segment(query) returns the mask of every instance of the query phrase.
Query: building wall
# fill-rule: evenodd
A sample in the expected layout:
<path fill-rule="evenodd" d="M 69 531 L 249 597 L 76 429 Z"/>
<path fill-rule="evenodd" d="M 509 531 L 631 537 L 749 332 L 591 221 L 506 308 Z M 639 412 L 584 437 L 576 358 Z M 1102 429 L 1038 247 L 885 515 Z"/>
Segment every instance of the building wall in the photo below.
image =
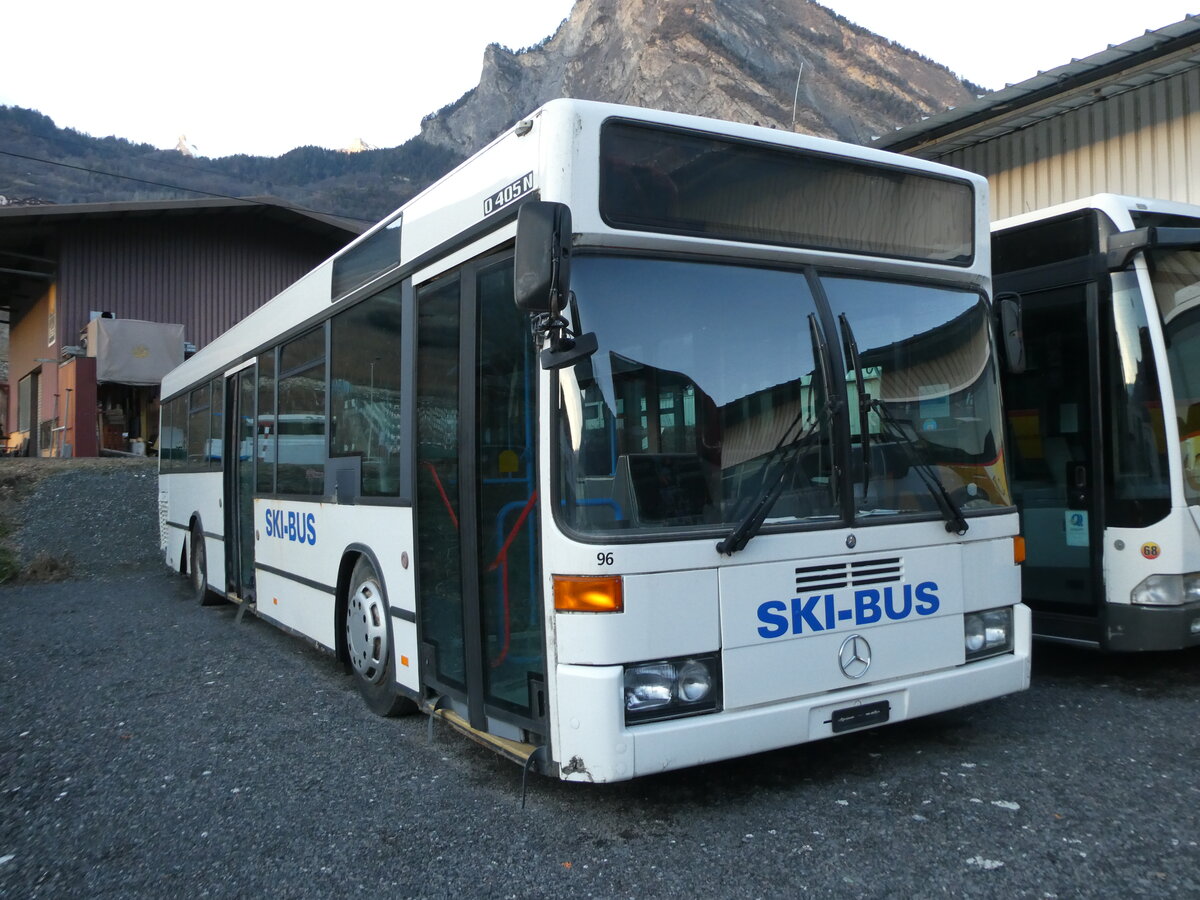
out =
<path fill-rule="evenodd" d="M 341 244 L 263 218 L 244 215 L 214 214 L 80 222 L 64 227 L 60 233 L 59 280 L 59 318 L 64 342 L 76 344 L 93 311 L 108 311 L 119 317 L 185 325 L 185 339 L 201 347 L 331 255 Z"/>
<path fill-rule="evenodd" d="M 991 186 L 991 210 L 993 220 L 1102 192 L 1124 193 L 1200 204 L 1200 69 L 1192 69 L 968 148 L 947 153 L 916 151 L 918 155 L 986 175 Z"/>
<path fill-rule="evenodd" d="M 72 383 L 72 419 L 80 417 L 81 429 L 72 442 L 76 455 L 86 454 L 90 442 L 86 429 L 94 429 L 97 399 L 93 367 L 90 395 L 84 389 L 85 372 L 72 369 L 75 379 L 62 377 L 57 361 L 64 346 L 78 345 L 92 312 L 109 312 L 119 318 L 184 324 L 185 339 L 200 348 L 333 254 L 353 236 L 320 235 L 253 210 L 238 209 L 203 213 L 141 215 L 65 222 L 56 229 L 58 280 L 46 295 L 12 321 L 10 332 L 7 422 L 10 449 L 37 432 L 37 422 L 30 431 L 17 434 L 20 379 L 40 369 L 41 401 L 36 420 L 56 426 L 56 395 L 61 393 L 59 381 Z M 38 451 L 49 452 L 49 439 Z M 47 338 L 53 320 L 54 340 Z"/>
<path fill-rule="evenodd" d="M 58 363 L 38 360 L 58 360 L 61 335 L 56 332 L 53 343 L 49 338 L 51 311 L 57 304 L 56 289 L 52 286 L 47 292 L 10 330 L 9 357 L 10 386 L 7 420 L 11 433 L 18 429 L 19 382 L 27 375 L 40 369 L 40 403 L 31 419 L 31 429 L 16 439 L 31 437 L 41 422 L 52 422 L 55 414 L 55 396 L 58 392 Z"/>

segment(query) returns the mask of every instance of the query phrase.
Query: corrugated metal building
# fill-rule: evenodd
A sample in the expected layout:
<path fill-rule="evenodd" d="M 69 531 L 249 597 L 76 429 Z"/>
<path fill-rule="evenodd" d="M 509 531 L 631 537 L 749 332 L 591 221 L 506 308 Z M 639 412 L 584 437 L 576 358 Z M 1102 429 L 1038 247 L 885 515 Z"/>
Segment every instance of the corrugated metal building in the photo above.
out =
<path fill-rule="evenodd" d="M 993 221 L 1103 191 L 1200 203 L 1200 21 L 1191 16 L 1080 60 L 1076 60 L 874 140 L 872 146 L 936 161 L 983 174 L 990 180 Z"/>
<path fill-rule="evenodd" d="M 10 207 L 0 207 L 0 308 L 8 311 L 10 331 L 7 425 L 8 445 L 35 454 L 93 455 L 100 450 L 152 445 L 156 430 L 156 390 L 126 391 L 95 382 L 95 350 L 82 347 L 87 323 L 100 314 L 116 319 L 182 325 L 184 340 L 200 348 L 365 230 L 362 224 L 298 209 L 271 199 L 207 199 L 200 200 Z"/>

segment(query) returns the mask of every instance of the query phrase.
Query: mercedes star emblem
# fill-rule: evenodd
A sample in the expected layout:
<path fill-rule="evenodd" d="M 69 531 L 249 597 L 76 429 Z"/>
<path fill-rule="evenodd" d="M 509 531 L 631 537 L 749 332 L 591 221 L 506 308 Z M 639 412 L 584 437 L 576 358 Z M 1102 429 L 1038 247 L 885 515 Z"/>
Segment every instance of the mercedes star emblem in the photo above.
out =
<path fill-rule="evenodd" d="M 865 675 L 871 665 L 871 648 L 867 640 L 859 634 L 855 634 L 846 638 L 841 645 L 839 652 L 839 664 L 843 674 L 852 679 L 857 679 Z"/>

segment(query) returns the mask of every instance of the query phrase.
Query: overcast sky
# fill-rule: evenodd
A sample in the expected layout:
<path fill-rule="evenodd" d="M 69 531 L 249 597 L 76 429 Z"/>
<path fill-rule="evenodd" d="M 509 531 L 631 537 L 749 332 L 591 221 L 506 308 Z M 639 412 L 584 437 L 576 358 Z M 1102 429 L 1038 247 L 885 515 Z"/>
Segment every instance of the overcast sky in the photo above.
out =
<path fill-rule="evenodd" d="M 166 0 L 10 0 L 3 5 L 0 57 L 0 104 L 38 109 L 60 125 L 98 136 L 113 135 L 169 149 L 183 134 L 205 157 L 235 154 L 278 155 L 302 144 L 344 149 L 359 138 L 374 146 L 396 146 L 417 133 L 421 118 L 458 98 L 478 82 L 484 46 L 493 41 L 518 50 L 549 36 L 569 12 L 574 0 L 288 0 L 207 0 L 199 4 Z M 995 89 L 1181 19 L 1200 8 L 1200 0 L 984 0 L 826 0 L 823 4 L 862 26 L 925 55 L 983 87 Z"/>

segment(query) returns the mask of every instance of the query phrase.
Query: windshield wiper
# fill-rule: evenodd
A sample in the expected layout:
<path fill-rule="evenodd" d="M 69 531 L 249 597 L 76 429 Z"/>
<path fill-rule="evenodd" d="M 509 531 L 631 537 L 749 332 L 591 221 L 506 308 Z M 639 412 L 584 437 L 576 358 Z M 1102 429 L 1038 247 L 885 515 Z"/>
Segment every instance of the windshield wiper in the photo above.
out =
<path fill-rule="evenodd" d="M 870 476 L 870 447 L 869 414 L 871 406 L 871 397 L 865 388 L 865 381 L 859 352 L 852 328 L 845 313 L 841 313 L 838 318 L 854 371 L 858 401 L 860 436 L 863 464 L 863 500 L 867 498 Z"/>
<path fill-rule="evenodd" d="M 813 443 L 813 439 L 820 437 L 815 421 L 810 428 L 786 444 L 777 445 L 763 465 L 764 481 L 756 500 L 745 517 L 715 547 L 721 555 L 730 555 L 744 548 L 749 541 L 761 528 L 770 510 L 787 485 L 791 481 L 802 455 L 801 451 Z M 774 459 L 780 459 L 773 477 L 769 470 Z M 799 416 L 788 429 L 788 434 L 799 420 Z"/>
<path fill-rule="evenodd" d="M 802 403 L 801 408 L 763 464 L 763 481 L 756 499 L 751 504 L 747 513 L 731 531 L 715 547 L 721 555 L 730 555 L 744 548 L 749 541 L 761 528 L 770 510 L 786 486 L 791 481 L 804 449 L 813 443 L 813 439 L 821 436 L 819 429 L 820 419 L 814 418 L 807 430 L 802 430 L 789 440 L 789 436 L 803 421 L 805 410 Z M 832 384 L 826 348 L 814 314 L 810 313 L 808 317 L 815 358 L 819 366 L 822 379 L 826 385 Z M 826 416 L 833 417 L 834 403 L 826 391 L 822 412 Z M 776 475 L 771 477 L 770 466 L 775 460 L 779 460 Z M 815 385 L 810 385 L 810 404 L 814 395 Z"/>
<path fill-rule="evenodd" d="M 884 426 L 903 449 L 909 461 L 910 466 L 915 470 L 942 513 L 947 531 L 961 536 L 967 533 L 969 526 L 962 513 L 946 489 L 944 484 L 929 463 L 921 459 L 914 447 L 911 439 L 883 402 L 877 399 L 870 401 L 870 408 L 877 412 Z"/>

